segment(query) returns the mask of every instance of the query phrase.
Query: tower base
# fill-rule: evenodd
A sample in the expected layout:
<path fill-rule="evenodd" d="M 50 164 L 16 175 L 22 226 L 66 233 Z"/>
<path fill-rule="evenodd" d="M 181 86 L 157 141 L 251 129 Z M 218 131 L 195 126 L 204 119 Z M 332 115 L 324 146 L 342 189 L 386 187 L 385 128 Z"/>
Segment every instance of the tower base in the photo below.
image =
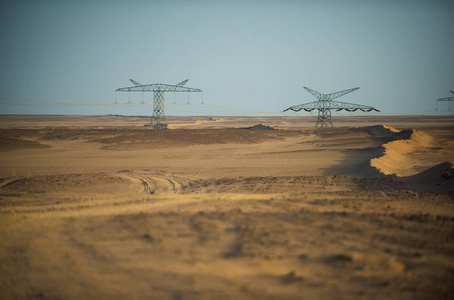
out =
<path fill-rule="evenodd" d="M 160 123 L 155 125 L 154 124 L 153 129 L 165 129 L 169 128 L 166 126 L 168 125 L 164 123 Z"/>

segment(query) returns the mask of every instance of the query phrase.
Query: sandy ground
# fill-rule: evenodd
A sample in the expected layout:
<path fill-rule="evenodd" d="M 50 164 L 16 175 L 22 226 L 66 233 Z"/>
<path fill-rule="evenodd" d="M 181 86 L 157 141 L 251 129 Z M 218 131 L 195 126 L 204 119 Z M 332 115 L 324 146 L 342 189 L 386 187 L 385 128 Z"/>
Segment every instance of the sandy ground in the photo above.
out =
<path fill-rule="evenodd" d="M 149 118 L 112 116 L 0 116 L 0 299 L 454 299 L 454 116 L 337 117 L 333 129 L 315 130 L 313 117 L 168 117 L 170 130 L 151 130 L 147 125 Z"/>

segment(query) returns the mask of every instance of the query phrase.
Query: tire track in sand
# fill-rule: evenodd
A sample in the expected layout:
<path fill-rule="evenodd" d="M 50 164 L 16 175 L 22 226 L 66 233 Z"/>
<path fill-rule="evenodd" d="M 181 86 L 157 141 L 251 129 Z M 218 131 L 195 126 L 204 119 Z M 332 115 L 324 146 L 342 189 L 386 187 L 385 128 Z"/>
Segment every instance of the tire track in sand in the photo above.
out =
<path fill-rule="evenodd" d="M 188 179 L 176 176 L 164 174 L 154 173 L 150 173 L 146 170 L 142 171 L 133 171 L 125 170 L 123 171 L 119 171 L 118 174 L 120 176 L 128 179 L 139 185 L 140 187 L 138 191 L 140 193 L 152 194 L 159 193 L 164 193 L 169 192 L 178 193 L 183 191 L 189 186 L 192 181 Z"/>

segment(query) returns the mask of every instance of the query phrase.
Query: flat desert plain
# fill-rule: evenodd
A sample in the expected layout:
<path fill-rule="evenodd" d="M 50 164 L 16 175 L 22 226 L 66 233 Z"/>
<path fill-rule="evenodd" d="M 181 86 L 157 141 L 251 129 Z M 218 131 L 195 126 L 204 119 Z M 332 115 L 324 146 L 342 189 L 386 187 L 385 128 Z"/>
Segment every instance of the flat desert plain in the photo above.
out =
<path fill-rule="evenodd" d="M 454 299 L 454 116 L 382 116 L 333 118 L 336 127 L 316 131 L 314 117 L 168 117 L 169 130 L 153 130 L 148 126 L 149 118 L 116 116 L 26 116 L 2 115 L 0 121 L 0 299 L 363 299 Z"/>

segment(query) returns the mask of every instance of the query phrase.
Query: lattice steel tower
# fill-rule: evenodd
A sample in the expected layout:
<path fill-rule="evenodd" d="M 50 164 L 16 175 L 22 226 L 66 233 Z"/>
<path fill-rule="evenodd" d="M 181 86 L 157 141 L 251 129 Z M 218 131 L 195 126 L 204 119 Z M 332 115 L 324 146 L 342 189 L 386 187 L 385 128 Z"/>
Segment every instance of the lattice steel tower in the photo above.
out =
<path fill-rule="evenodd" d="M 151 119 L 151 124 L 153 128 L 158 129 L 163 129 L 167 128 L 167 124 L 164 122 L 165 118 L 164 105 L 164 92 L 204 92 L 200 89 L 191 88 L 183 86 L 187 83 L 188 79 L 185 80 L 175 85 L 163 84 L 159 83 L 153 84 L 143 85 L 131 79 L 130 80 L 135 86 L 131 87 L 120 88 L 115 91 L 118 92 L 153 92 L 153 113 Z M 143 93 L 142 95 L 142 104 L 143 102 Z"/>
<path fill-rule="evenodd" d="M 438 103 L 441 101 L 448 101 L 449 107 L 448 109 L 450 112 L 451 102 L 454 101 L 454 97 L 447 97 L 445 98 L 441 98 L 437 99 L 436 106 L 436 110 L 438 110 Z M 450 92 L 453 94 L 454 94 L 454 91 L 451 90 Z"/>
<path fill-rule="evenodd" d="M 316 124 L 316 127 L 327 128 L 329 123 L 333 128 L 333 124 L 331 120 L 331 110 L 334 109 L 337 111 L 345 110 L 351 112 L 358 110 L 358 109 L 364 112 L 369 112 L 373 110 L 378 112 L 380 111 L 374 108 L 374 107 L 356 104 L 348 103 L 344 102 L 334 101 L 333 100 L 358 89 L 359 87 L 337 92 L 329 94 L 322 94 L 309 88 L 303 87 L 308 91 L 316 98 L 319 100 L 304 104 L 293 106 L 286 109 L 284 111 L 292 110 L 297 112 L 303 110 L 309 112 L 315 109 L 319 110 L 318 111 L 318 116 Z"/>

